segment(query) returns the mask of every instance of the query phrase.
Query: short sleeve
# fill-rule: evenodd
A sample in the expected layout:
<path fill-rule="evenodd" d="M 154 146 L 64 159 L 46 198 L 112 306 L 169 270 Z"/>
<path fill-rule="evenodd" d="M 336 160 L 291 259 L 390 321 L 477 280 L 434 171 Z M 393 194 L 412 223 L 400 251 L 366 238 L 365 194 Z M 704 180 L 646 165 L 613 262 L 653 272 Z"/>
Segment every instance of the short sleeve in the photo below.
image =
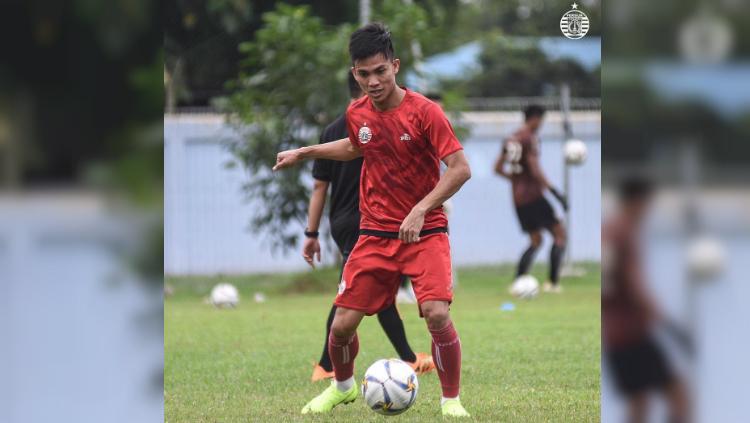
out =
<path fill-rule="evenodd" d="M 322 159 L 315 159 L 313 165 L 312 174 L 313 178 L 323 181 L 330 182 L 332 178 L 333 164 L 332 160 Z M 319 143 L 322 144 L 326 142 L 326 130 L 321 135 L 319 139 Z"/>
<path fill-rule="evenodd" d="M 442 160 L 447 156 L 463 148 L 458 140 L 450 123 L 441 108 L 436 104 L 432 104 L 427 109 L 424 118 L 424 129 L 428 140 L 435 150 L 438 156 Z"/>
<path fill-rule="evenodd" d="M 316 159 L 314 161 L 312 173 L 313 178 L 322 181 L 331 182 L 332 178 L 332 161 L 325 159 Z"/>

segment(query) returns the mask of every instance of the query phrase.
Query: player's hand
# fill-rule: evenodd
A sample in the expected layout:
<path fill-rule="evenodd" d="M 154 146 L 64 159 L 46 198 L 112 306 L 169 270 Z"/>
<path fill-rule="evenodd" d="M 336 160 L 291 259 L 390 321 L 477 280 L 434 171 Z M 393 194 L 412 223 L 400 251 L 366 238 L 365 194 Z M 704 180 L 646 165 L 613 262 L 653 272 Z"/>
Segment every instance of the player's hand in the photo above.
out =
<path fill-rule="evenodd" d="M 568 211 L 568 200 L 566 196 L 553 187 L 550 187 L 550 191 L 556 198 L 558 200 L 565 211 Z"/>
<path fill-rule="evenodd" d="M 321 258 L 321 251 L 319 242 L 317 238 L 306 238 L 306 239 L 303 245 L 303 251 L 302 255 L 306 262 L 314 269 L 315 267 L 314 260 L 317 254 L 317 260 L 320 264 Z"/>
<path fill-rule="evenodd" d="M 415 208 L 409 213 L 402 223 L 399 230 L 399 239 L 405 243 L 409 243 L 418 242 L 420 239 L 419 234 L 424 224 L 425 213 Z"/>
<path fill-rule="evenodd" d="M 299 149 L 295 149 L 293 150 L 288 150 L 278 153 L 276 163 L 272 170 L 274 171 L 293 166 L 298 162 L 302 160 L 301 155 Z"/>

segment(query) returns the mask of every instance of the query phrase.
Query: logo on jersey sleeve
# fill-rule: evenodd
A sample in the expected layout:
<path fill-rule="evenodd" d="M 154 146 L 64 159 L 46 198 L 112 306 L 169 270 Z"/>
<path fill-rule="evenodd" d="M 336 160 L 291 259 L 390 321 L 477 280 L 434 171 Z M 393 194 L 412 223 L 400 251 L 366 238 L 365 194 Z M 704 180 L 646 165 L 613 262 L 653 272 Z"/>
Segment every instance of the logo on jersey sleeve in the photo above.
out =
<path fill-rule="evenodd" d="M 371 128 L 368 128 L 366 123 L 364 123 L 364 126 L 359 129 L 358 133 L 358 137 L 361 144 L 365 144 L 369 142 L 370 141 L 372 137 L 372 133 L 370 129 Z"/>
<path fill-rule="evenodd" d="M 342 277 L 342 279 L 338 287 L 338 295 L 342 294 L 345 291 L 346 287 L 346 282 Z"/>

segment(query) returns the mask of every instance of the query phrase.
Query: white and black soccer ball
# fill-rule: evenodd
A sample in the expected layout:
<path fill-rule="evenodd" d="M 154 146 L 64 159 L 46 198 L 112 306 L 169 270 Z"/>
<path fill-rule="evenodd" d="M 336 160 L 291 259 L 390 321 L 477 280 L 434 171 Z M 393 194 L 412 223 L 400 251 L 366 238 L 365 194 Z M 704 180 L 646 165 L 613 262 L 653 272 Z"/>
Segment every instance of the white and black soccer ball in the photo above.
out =
<path fill-rule="evenodd" d="M 401 414 L 414 404 L 418 391 L 418 381 L 416 373 L 407 363 L 397 359 L 381 359 L 372 364 L 366 371 L 361 387 L 362 395 L 367 406 L 379 414 L 388 415 L 394 415 Z"/>
<path fill-rule="evenodd" d="M 587 148 L 584 142 L 580 140 L 575 139 L 567 140 L 564 146 L 564 152 L 566 163 L 572 165 L 579 165 L 585 162 L 587 155 Z"/>
<path fill-rule="evenodd" d="M 235 307 L 239 302 L 239 294 L 236 287 L 228 283 L 220 283 L 213 287 L 210 296 L 211 303 L 218 308 L 224 308 Z"/>
<path fill-rule="evenodd" d="M 520 275 L 513 283 L 510 288 L 510 294 L 517 298 L 526 299 L 531 299 L 537 296 L 539 292 L 539 283 L 535 277 L 531 275 Z"/>

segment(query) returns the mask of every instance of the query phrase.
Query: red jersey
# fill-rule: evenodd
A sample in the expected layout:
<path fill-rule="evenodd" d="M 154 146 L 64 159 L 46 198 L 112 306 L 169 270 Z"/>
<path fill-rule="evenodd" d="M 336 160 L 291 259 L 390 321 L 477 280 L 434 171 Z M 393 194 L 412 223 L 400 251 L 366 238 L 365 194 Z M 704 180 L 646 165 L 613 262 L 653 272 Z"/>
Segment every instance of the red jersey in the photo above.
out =
<path fill-rule="evenodd" d="M 350 104 L 346 116 L 350 142 L 362 151 L 364 159 L 360 180 L 360 210 L 361 214 L 360 229 L 366 229 L 391 232 L 398 232 L 401 224 L 413 207 L 435 188 L 440 178 L 440 160 L 462 148 L 450 124 L 440 106 L 419 94 L 405 88 L 404 98 L 396 108 L 385 111 L 378 111 L 367 96 Z M 426 213 L 423 230 L 447 226 L 447 220 L 441 206 Z"/>
<path fill-rule="evenodd" d="M 531 172 L 528 165 L 528 159 L 532 156 L 538 157 L 540 153 L 538 137 L 526 127 L 522 127 L 504 141 L 503 146 L 507 159 L 510 164 L 510 168 L 512 188 L 514 202 L 516 206 L 528 204 L 543 196 L 544 188 L 542 182 L 537 179 Z"/>

